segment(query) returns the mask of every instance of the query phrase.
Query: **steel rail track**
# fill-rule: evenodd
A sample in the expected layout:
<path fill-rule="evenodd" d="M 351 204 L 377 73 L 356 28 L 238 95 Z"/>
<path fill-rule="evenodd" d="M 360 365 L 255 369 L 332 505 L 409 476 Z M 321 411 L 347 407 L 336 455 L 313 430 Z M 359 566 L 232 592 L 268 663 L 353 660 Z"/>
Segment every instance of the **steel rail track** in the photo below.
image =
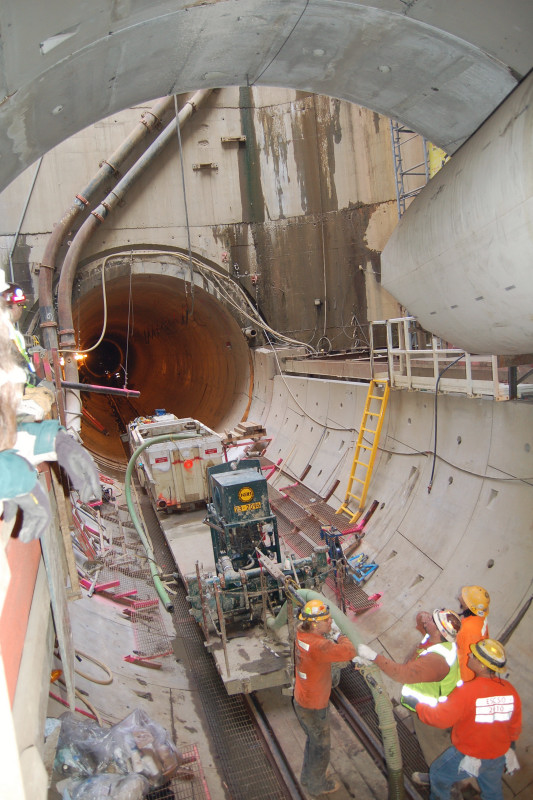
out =
<path fill-rule="evenodd" d="M 387 770 L 383 745 L 381 737 L 377 736 L 370 726 L 366 724 L 362 716 L 358 714 L 354 706 L 341 689 L 337 688 L 332 691 L 331 701 L 346 723 L 351 729 L 386 777 Z M 410 800 L 424 800 L 428 795 L 421 795 L 409 779 L 404 774 L 404 786 L 406 797 Z"/>
<path fill-rule="evenodd" d="M 231 800 L 293 800 L 305 800 L 307 797 L 282 749 L 264 711 L 254 693 L 247 695 L 228 696 L 216 668 L 212 657 L 207 650 L 199 627 L 189 614 L 185 588 L 179 582 L 176 608 L 173 618 L 177 634 L 183 636 L 190 672 L 201 694 L 211 742 L 219 757 L 221 769 Z M 383 746 L 380 737 L 356 710 L 357 700 L 350 700 L 340 686 L 332 692 L 332 701 L 347 725 L 369 753 L 383 773 L 387 775 Z M 159 565 L 168 575 L 177 572 L 177 567 L 156 515 L 147 497 L 141 496 L 141 503 Z M 243 764 L 243 749 L 256 748 L 255 742 L 262 748 L 261 767 L 263 778 L 268 787 L 267 794 L 254 793 L 255 787 L 251 788 L 246 774 L 247 764 Z M 418 793 L 413 785 L 405 778 L 406 797 L 410 800 L 424 800 L 428 795 Z M 254 758 L 258 759 L 258 753 L 254 751 Z M 241 781 L 240 770 L 244 770 Z"/>

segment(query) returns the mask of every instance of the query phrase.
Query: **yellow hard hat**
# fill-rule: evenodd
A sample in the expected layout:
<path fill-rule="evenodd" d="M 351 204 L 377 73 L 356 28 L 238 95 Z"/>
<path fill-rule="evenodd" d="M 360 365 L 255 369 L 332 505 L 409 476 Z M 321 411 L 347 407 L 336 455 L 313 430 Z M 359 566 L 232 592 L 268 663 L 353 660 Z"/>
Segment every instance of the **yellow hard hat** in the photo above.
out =
<path fill-rule="evenodd" d="M 486 638 L 470 645 L 470 649 L 473 655 L 483 664 L 493 671 L 498 672 L 503 672 L 506 664 L 506 655 L 503 645 L 497 640 Z"/>
<path fill-rule="evenodd" d="M 447 609 L 435 609 L 433 612 L 433 619 L 438 630 L 445 639 L 450 642 L 454 643 L 461 626 L 461 619 L 454 611 Z"/>
<path fill-rule="evenodd" d="M 481 617 L 487 616 L 489 610 L 490 598 L 489 593 L 481 586 L 474 585 L 472 586 L 464 586 L 461 590 L 461 598 L 469 610 L 474 614 Z"/>
<path fill-rule="evenodd" d="M 299 620 L 308 620 L 317 622 L 325 620 L 330 617 L 330 611 L 329 606 L 319 599 L 314 599 L 307 602 L 301 610 L 299 614 Z"/>

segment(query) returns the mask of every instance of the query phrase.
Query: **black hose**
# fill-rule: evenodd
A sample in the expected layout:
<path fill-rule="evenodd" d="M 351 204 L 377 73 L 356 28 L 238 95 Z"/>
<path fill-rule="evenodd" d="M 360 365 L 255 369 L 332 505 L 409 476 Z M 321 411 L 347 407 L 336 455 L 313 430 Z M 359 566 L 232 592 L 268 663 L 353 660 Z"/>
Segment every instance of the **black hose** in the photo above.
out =
<path fill-rule="evenodd" d="M 438 376 L 435 389 L 434 414 L 434 438 L 433 457 L 431 474 L 429 483 L 427 489 L 429 495 L 431 491 L 434 477 L 434 473 L 436 461 L 437 445 L 437 408 L 438 388 L 440 380 L 443 374 L 465 356 L 465 353 L 462 354 L 441 371 Z"/>

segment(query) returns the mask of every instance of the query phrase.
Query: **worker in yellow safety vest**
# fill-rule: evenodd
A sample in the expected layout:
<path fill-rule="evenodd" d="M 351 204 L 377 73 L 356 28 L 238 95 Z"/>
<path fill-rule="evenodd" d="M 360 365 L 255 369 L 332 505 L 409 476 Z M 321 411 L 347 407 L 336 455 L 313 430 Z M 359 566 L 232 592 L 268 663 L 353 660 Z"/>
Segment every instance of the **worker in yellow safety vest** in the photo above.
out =
<path fill-rule="evenodd" d="M 9 335 L 11 340 L 19 355 L 20 364 L 25 370 L 28 384 L 33 385 L 37 382 L 35 374 L 35 369 L 31 360 L 27 352 L 23 334 L 15 327 L 21 318 L 26 297 L 21 287 L 13 283 L 6 282 L 4 270 L 0 270 L 0 293 L 9 315 Z"/>
<path fill-rule="evenodd" d="M 414 696 L 422 703 L 435 706 L 441 697 L 446 697 L 459 683 L 460 677 L 456 643 L 456 638 L 461 626 L 461 620 L 455 612 L 448 609 L 435 609 L 432 614 L 421 612 L 417 618 L 417 628 L 426 632 L 412 659 L 402 665 L 380 654 L 363 644 L 357 647 L 357 656 L 353 661 L 357 664 L 375 663 L 385 674 L 395 681 L 402 682 L 401 703 L 410 710 L 414 710 L 410 700 Z"/>

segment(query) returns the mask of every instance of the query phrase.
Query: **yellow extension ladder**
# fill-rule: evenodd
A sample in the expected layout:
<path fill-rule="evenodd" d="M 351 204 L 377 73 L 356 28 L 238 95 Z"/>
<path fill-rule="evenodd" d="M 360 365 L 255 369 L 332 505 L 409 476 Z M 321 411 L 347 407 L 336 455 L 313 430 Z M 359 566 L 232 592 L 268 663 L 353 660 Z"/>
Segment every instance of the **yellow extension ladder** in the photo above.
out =
<path fill-rule="evenodd" d="M 335 514 L 346 513 L 350 518 L 350 523 L 357 521 L 362 514 L 372 473 L 390 392 L 390 387 L 388 379 L 371 379 L 364 409 L 353 461 L 344 501 Z M 354 482 L 361 486 L 360 495 L 352 492 Z M 356 501 L 358 507 L 355 512 L 348 507 L 351 500 Z M 368 460 L 363 460 L 368 453 Z"/>

